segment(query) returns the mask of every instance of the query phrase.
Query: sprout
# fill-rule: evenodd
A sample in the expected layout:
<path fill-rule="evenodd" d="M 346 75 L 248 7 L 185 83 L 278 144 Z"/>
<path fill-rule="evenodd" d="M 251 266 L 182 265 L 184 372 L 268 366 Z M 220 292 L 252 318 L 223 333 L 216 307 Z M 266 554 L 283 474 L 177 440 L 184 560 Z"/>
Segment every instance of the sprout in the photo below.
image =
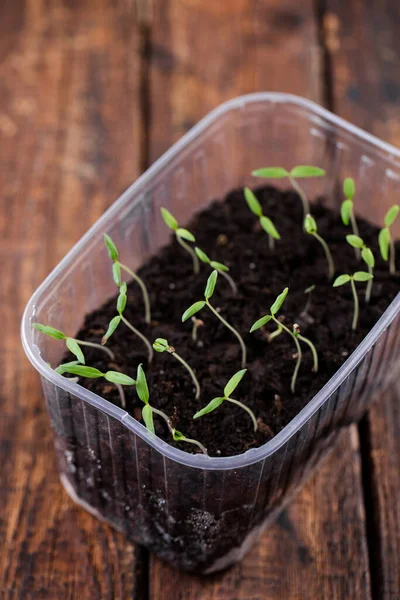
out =
<path fill-rule="evenodd" d="M 196 419 L 215 410 L 225 401 L 233 403 L 239 406 L 249 414 L 252 420 L 255 432 L 258 428 L 257 420 L 253 412 L 244 404 L 230 397 L 240 382 L 247 370 L 248 369 L 242 369 L 231 377 L 224 389 L 224 395 L 221 397 L 217 397 L 213 399 L 201 410 L 195 413 L 192 419 Z"/>
<path fill-rule="evenodd" d="M 374 256 L 370 248 L 367 247 L 362 238 L 357 235 L 347 235 L 346 238 L 347 242 L 353 247 L 361 251 L 361 256 L 363 260 L 368 266 L 368 272 L 373 276 L 373 269 L 375 265 L 375 261 Z M 368 281 L 366 289 L 365 298 L 366 303 L 369 303 L 372 289 L 373 280 L 372 278 Z"/>
<path fill-rule="evenodd" d="M 263 214 L 262 208 L 260 203 L 250 188 L 246 187 L 245 186 L 244 191 L 245 198 L 249 208 L 259 219 L 260 224 L 263 230 L 268 234 L 269 246 L 270 251 L 273 251 L 275 243 L 275 239 L 278 240 L 280 239 L 280 235 L 276 229 L 271 219 Z"/>
<path fill-rule="evenodd" d="M 331 253 L 327 244 L 323 238 L 317 233 L 317 225 L 315 219 L 309 214 L 307 214 L 305 219 L 304 224 L 305 231 L 309 234 L 313 236 L 319 241 L 323 248 L 328 262 L 328 275 L 329 279 L 333 278 L 335 272 L 335 268 L 333 259 Z"/>
<path fill-rule="evenodd" d="M 316 349 L 310 340 L 300 335 L 300 330 L 297 324 L 293 324 L 293 332 L 277 319 L 275 315 L 278 313 L 284 302 L 288 293 L 288 288 L 286 287 L 280 295 L 276 298 L 275 302 L 271 305 L 269 314 L 257 320 L 252 326 L 250 330 L 251 333 L 262 327 L 272 320 L 277 324 L 279 330 L 283 329 L 285 331 L 291 336 L 295 343 L 297 351 L 297 360 L 291 382 L 291 389 L 292 393 L 295 393 L 295 389 L 296 381 L 302 358 L 302 351 L 299 343 L 299 339 L 308 344 L 312 350 L 314 362 L 313 369 L 312 369 L 315 373 L 318 369 L 318 359 Z"/>
<path fill-rule="evenodd" d="M 344 274 L 337 277 L 333 284 L 333 287 L 338 287 L 350 282 L 352 289 L 354 301 L 354 312 L 352 324 L 352 330 L 356 330 L 357 326 L 359 314 L 359 302 L 355 284 L 354 281 L 362 282 L 369 281 L 374 277 L 371 274 L 363 271 L 359 271 L 354 273 L 353 275 Z"/>
<path fill-rule="evenodd" d="M 229 271 L 229 267 L 219 262 L 210 260 L 207 254 L 197 247 L 195 247 L 195 252 L 198 258 L 204 263 L 210 265 L 211 268 L 216 270 L 220 274 L 228 281 L 230 285 L 234 295 L 236 295 L 237 291 L 237 287 L 235 283 L 232 278 L 228 275 L 227 271 Z"/>
<path fill-rule="evenodd" d="M 167 352 L 171 354 L 182 363 L 189 373 L 195 386 L 196 391 L 195 398 L 197 400 L 200 396 L 200 386 L 198 381 L 192 369 L 181 356 L 177 354 L 174 347 L 169 345 L 167 340 L 162 338 L 157 338 L 153 344 L 153 349 L 160 353 Z"/>
<path fill-rule="evenodd" d="M 130 377 L 122 373 L 115 371 L 111 371 L 103 372 L 96 368 L 80 365 L 75 362 L 65 363 L 57 367 L 56 371 L 61 374 L 67 373 L 86 378 L 92 378 L 92 379 L 104 377 L 108 381 L 112 383 L 117 387 L 120 396 L 122 408 L 126 408 L 125 394 L 121 386 L 126 385 L 136 385 L 136 381 Z"/>
<path fill-rule="evenodd" d="M 391 225 L 393 224 L 397 217 L 400 209 L 399 205 L 393 205 L 387 212 L 385 216 L 384 223 L 385 227 L 379 232 L 379 244 L 381 255 L 384 261 L 388 261 L 390 254 L 390 274 L 396 274 L 395 255 L 395 250 L 394 241 L 391 234 L 390 229 Z"/>
<path fill-rule="evenodd" d="M 104 346 L 113 333 L 114 333 L 121 321 L 138 337 L 139 337 L 146 346 L 148 353 L 148 361 L 151 362 L 153 358 L 153 350 L 151 344 L 143 334 L 138 330 L 124 317 L 123 313 L 125 309 L 127 301 L 127 295 L 126 297 L 127 287 L 125 282 L 120 284 L 120 292 L 117 301 L 117 309 L 118 315 L 112 318 L 108 326 L 108 328 L 100 343 Z"/>
<path fill-rule="evenodd" d="M 79 363 L 85 364 L 85 358 L 80 346 L 92 347 L 101 350 L 107 354 L 111 360 L 116 360 L 113 352 L 107 348 L 105 348 L 101 345 L 93 342 L 89 342 L 66 336 L 63 332 L 52 327 L 38 323 L 33 323 L 33 327 L 38 331 L 55 339 L 64 340 L 69 351 L 77 357 Z"/>
<path fill-rule="evenodd" d="M 125 265 L 119 262 L 119 253 L 114 243 L 108 234 L 104 234 L 104 240 L 110 257 L 113 262 L 112 270 L 115 283 L 120 287 L 121 285 L 121 269 L 128 273 L 139 285 L 141 289 L 145 308 L 145 321 L 148 325 L 151 321 L 151 313 L 150 300 L 146 286 L 141 278 L 133 271 Z"/>
<path fill-rule="evenodd" d="M 359 236 L 359 232 L 357 224 L 354 213 L 354 207 L 353 200 L 355 193 L 355 184 L 353 178 L 345 178 L 343 186 L 343 191 L 346 198 L 343 202 L 341 206 L 341 217 L 344 225 L 348 226 L 350 222 L 351 224 L 353 233 L 355 236 Z M 360 250 L 358 247 L 354 247 L 356 257 L 359 261 L 361 255 L 360 254 Z"/>
<path fill-rule="evenodd" d="M 242 352 L 242 368 L 244 368 L 246 364 L 246 348 L 243 340 L 241 336 L 234 327 L 229 324 L 210 303 L 209 300 L 213 295 L 218 275 L 218 273 L 215 269 L 208 278 L 204 296 L 205 296 L 205 300 L 196 302 L 187 309 L 182 316 L 182 322 L 184 322 L 188 319 L 207 306 L 213 313 L 238 339 Z"/>
<path fill-rule="evenodd" d="M 195 274 L 199 274 L 199 262 L 197 257 L 193 249 L 184 241 L 186 240 L 190 242 L 195 242 L 195 238 L 193 234 L 186 229 L 179 227 L 178 223 L 174 216 L 166 209 L 162 207 L 161 210 L 162 217 L 167 226 L 174 231 L 177 241 L 191 257 L 193 262 L 193 269 Z"/>
<path fill-rule="evenodd" d="M 300 314 L 300 318 L 301 317 L 309 322 L 313 324 L 314 320 L 309 313 L 311 307 L 312 297 L 312 292 L 315 290 L 316 286 L 314 284 L 305 289 L 303 293 L 307 295 L 307 300 L 305 305 L 304 308 Z"/>
<path fill-rule="evenodd" d="M 304 178 L 324 176 L 325 175 L 325 171 L 319 167 L 303 165 L 305 166 L 295 166 L 290 172 L 285 169 L 280 167 L 262 168 L 256 170 L 252 172 L 253 176 L 271 179 L 277 179 L 288 178 L 291 184 L 301 198 L 303 206 L 303 220 L 310 212 L 310 208 L 308 199 L 303 189 L 299 185 L 296 180 L 298 178 Z"/>
<path fill-rule="evenodd" d="M 136 389 L 137 393 L 140 399 L 144 404 L 142 411 L 142 416 L 146 427 L 151 433 L 155 434 L 154 422 L 153 419 L 153 413 L 158 415 L 164 419 L 172 436 L 175 441 L 182 441 L 193 444 L 200 448 L 203 453 L 207 455 L 207 450 L 201 443 L 196 440 L 190 438 L 186 438 L 183 434 L 175 429 L 170 418 L 162 411 L 150 405 L 150 400 L 148 387 L 146 377 L 141 364 L 137 368 Z"/>
<path fill-rule="evenodd" d="M 200 319 L 199 319 L 194 316 L 192 316 L 191 320 L 193 324 L 192 331 L 192 340 L 195 341 L 197 340 L 197 332 L 200 327 L 204 326 L 204 322 Z"/>

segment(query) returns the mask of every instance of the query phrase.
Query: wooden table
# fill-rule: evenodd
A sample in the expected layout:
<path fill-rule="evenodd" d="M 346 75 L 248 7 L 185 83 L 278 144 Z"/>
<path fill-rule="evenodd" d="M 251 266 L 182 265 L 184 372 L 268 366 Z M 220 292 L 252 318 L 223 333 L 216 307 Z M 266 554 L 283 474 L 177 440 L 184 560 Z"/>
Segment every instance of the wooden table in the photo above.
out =
<path fill-rule="evenodd" d="M 395 391 L 381 398 L 359 426 L 344 432 L 330 457 L 242 563 L 224 573 L 205 580 L 178 573 L 74 505 L 59 484 L 52 446 L 52 438 L 38 377 L 22 352 L 18 333 L 22 310 L 31 293 L 71 246 L 135 178 L 208 111 L 226 99 L 251 91 L 276 90 L 295 93 L 316 101 L 380 137 L 400 146 L 400 9 L 399 0 L 119 0 L 4 0 L 0 20 L 0 111 L 1 276 L 0 464 L 0 599 L 136 599 L 303 600 L 312 599 L 377 600 L 400 599 L 400 403 Z"/>

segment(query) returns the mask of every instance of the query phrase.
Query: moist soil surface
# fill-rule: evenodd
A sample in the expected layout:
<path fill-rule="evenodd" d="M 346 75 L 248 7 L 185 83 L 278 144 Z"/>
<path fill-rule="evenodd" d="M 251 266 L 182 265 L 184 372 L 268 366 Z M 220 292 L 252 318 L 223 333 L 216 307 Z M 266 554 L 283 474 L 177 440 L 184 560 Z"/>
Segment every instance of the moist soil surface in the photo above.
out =
<path fill-rule="evenodd" d="M 186 436 L 200 441 L 212 456 L 232 456 L 262 445 L 279 432 L 309 402 L 345 361 L 374 325 L 399 291 L 399 275 L 390 276 L 388 266 L 380 257 L 378 243 L 378 228 L 361 219 L 357 219 L 361 237 L 372 250 L 376 261 L 375 275 L 370 303 L 365 303 L 365 283 L 356 283 L 360 301 L 360 316 L 357 330 L 352 332 L 353 300 L 350 283 L 335 289 L 327 274 L 327 263 L 323 249 L 317 240 L 302 230 L 302 203 L 293 191 L 281 192 L 269 186 L 255 190 L 265 215 L 272 218 L 281 236 L 273 251 L 269 251 L 268 238 L 244 201 L 242 190 L 232 191 L 224 201 L 215 201 L 187 225 L 196 237 L 196 244 L 212 258 L 227 265 L 239 291 L 234 296 L 227 281 L 219 275 L 211 303 L 241 334 L 248 350 L 247 372 L 232 396 L 252 409 L 260 424 L 256 434 L 246 411 L 225 401 L 216 411 L 194 421 L 192 415 L 215 397 L 223 395 L 224 386 L 231 376 L 241 368 L 241 352 L 236 337 L 205 307 L 197 316 L 205 323 L 198 330 L 198 341 L 192 341 L 190 320 L 182 324 L 181 315 L 193 302 L 203 299 L 206 282 L 212 270 L 202 263 L 199 276 L 193 274 L 192 261 L 174 238 L 137 271 L 148 287 L 152 308 L 152 323 L 146 326 L 140 289 L 136 283 L 129 284 L 125 317 L 152 342 L 159 337 L 165 338 L 192 367 L 201 385 L 201 397 L 196 401 L 193 385 L 188 373 L 172 354 L 155 352 L 152 364 L 148 365 L 146 347 L 122 322 L 107 344 L 115 354 L 115 363 L 97 350 L 84 348 L 87 364 L 103 371 L 118 370 L 135 378 L 138 364 L 143 363 L 149 384 L 151 404 L 173 417 L 176 428 Z M 311 206 L 318 225 L 318 232 L 328 243 L 335 261 L 336 275 L 368 269 L 366 265 L 356 259 L 354 249 L 347 244 L 345 236 L 352 231 L 341 222 L 340 215 L 325 206 L 322 198 Z M 290 329 L 295 322 L 315 345 L 319 358 L 319 371 L 313 374 L 311 350 L 303 344 L 303 357 L 294 395 L 289 387 L 296 360 L 293 340 L 285 331 L 270 343 L 267 336 L 276 328 L 273 322 L 252 334 L 248 332 L 253 322 L 269 312 L 269 307 L 287 285 L 290 293 L 278 315 Z M 116 310 L 116 296 L 88 316 L 76 337 L 84 340 L 99 342 Z M 115 404 L 120 405 L 119 395 L 114 386 L 103 379 L 82 379 L 79 383 Z M 197 452 L 197 447 L 181 442 L 173 442 L 164 421 L 155 415 L 156 434 L 181 450 Z M 141 421 L 142 406 L 133 387 L 125 387 L 127 411 Z M 304 291 L 315 284 L 308 310 L 304 312 L 309 297 Z M 104 249 L 104 260 L 110 260 Z M 397 261 L 400 253 L 397 245 Z"/>

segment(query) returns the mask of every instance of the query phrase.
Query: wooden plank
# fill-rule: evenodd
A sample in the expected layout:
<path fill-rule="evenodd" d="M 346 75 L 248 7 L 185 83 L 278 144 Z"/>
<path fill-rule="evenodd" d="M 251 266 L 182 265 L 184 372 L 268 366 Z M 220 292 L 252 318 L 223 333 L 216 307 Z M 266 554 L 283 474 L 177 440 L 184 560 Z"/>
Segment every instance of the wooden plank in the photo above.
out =
<path fill-rule="evenodd" d="M 339 0 L 327 0 L 327 10 L 324 21 L 324 34 L 333 76 L 333 100 L 336 113 L 400 148 L 400 131 L 399 108 L 400 96 L 399 73 L 400 49 L 399 29 L 400 25 L 400 8 L 397 0 L 384 0 L 374 3 L 357 0 L 345 5 Z M 362 450 L 365 456 L 365 468 L 366 486 L 370 494 L 368 507 L 371 524 L 369 531 L 369 539 L 371 548 L 372 580 L 375 597 L 385 600 L 400 597 L 400 542 L 398 496 L 398 484 L 400 477 L 400 446 L 399 391 L 395 389 L 379 399 L 362 424 Z"/>
<path fill-rule="evenodd" d="M 120 599 L 134 596 L 136 582 L 136 551 L 124 538 L 73 504 L 60 485 L 55 463 L 52 438 L 38 377 L 24 355 L 19 338 L 19 324 L 23 308 L 30 295 L 48 272 L 137 174 L 139 169 L 138 104 L 139 67 L 136 49 L 139 41 L 129 0 L 98 0 L 95 5 L 88 0 L 76 2 L 27 0 L 23 2 L 6 2 L 0 22 L 0 177 L 1 200 L 0 217 L 2 269 L 1 302 L 2 343 L 0 347 L 0 462 L 0 597 L 6 599 Z"/>
<path fill-rule="evenodd" d="M 298 94 L 322 102 L 322 64 L 312 1 L 284 0 L 278 3 L 272 0 L 239 0 L 234 3 L 219 3 L 212 0 L 156 0 L 151 24 L 150 81 L 151 104 L 150 156 L 153 160 L 206 113 L 223 101 L 240 94 L 261 90 L 279 90 Z M 166 598 L 186 599 L 213 598 L 253 600 L 283 598 L 287 600 L 309 598 L 370 598 L 367 548 L 365 544 L 365 525 L 357 434 L 355 428 L 351 436 L 349 431 L 343 433 L 340 444 L 331 458 L 308 486 L 303 489 L 277 523 L 266 532 L 261 542 L 241 564 L 222 574 L 203 580 L 178 573 L 155 558 L 151 558 L 150 597 L 155 600 Z"/>

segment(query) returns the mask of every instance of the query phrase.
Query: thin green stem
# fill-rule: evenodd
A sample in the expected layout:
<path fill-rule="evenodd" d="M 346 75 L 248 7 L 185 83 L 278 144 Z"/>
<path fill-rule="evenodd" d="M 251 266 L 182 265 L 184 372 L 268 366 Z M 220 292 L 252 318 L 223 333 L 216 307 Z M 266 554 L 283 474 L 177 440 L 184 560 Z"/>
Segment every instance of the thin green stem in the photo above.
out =
<path fill-rule="evenodd" d="M 126 405 L 125 394 L 122 385 L 115 383 L 115 386 L 118 390 L 120 396 L 121 404 L 122 408 L 126 409 Z"/>
<path fill-rule="evenodd" d="M 185 367 L 189 373 L 195 386 L 196 390 L 195 399 L 199 399 L 200 395 L 200 385 L 197 379 L 193 370 L 192 369 L 184 359 L 174 351 L 170 353 L 181 362 Z"/>
<path fill-rule="evenodd" d="M 283 329 L 280 323 L 276 330 L 269 334 L 268 336 L 268 340 L 269 344 L 271 342 L 282 333 Z"/>
<path fill-rule="evenodd" d="M 209 308 L 217 317 L 237 338 L 240 344 L 242 352 L 242 369 L 246 367 L 247 354 L 246 347 L 242 338 L 240 334 L 236 330 L 233 326 L 232 326 L 219 314 L 217 310 L 212 307 L 212 306 L 207 299 L 206 303 Z"/>
<path fill-rule="evenodd" d="M 198 441 L 191 438 L 186 438 L 184 435 L 184 438 L 180 440 L 177 441 L 180 441 L 190 443 L 195 445 L 199 447 L 203 453 L 203 454 L 208 455 L 207 449 L 199 442 Z"/>
<path fill-rule="evenodd" d="M 393 239 L 391 234 L 389 230 L 390 242 L 390 274 L 394 275 L 396 273 L 395 256 L 395 248 Z"/>
<path fill-rule="evenodd" d="M 268 235 L 268 239 L 269 247 L 270 252 L 273 252 L 275 247 L 275 242 L 274 238 L 270 235 Z"/>
<path fill-rule="evenodd" d="M 197 331 L 198 327 L 197 325 L 197 321 L 196 317 L 192 317 L 193 326 L 192 329 L 192 340 L 195 341 L 197 340 Z"/>
<path fill-rule="evenodd" d="M 360 237 L 359 231 L 355 217 L 352 208 L 350 215 L 351 224 L 353 232 L 353 234 L 359 237 Z M 359 248 L 354 248 L 356 258 L 359 260 L 361 259 L 361 252 Z"/>
<path fill-rule="evenodd" d="M 289 176 L 289 180 L 294 189 L 296 190 L 300 197 L 302 201 L 303 207 L 303 222 L 304 222 L 306 215 L 310 213 L 310 207 L 308 199 L 305 193 L 301 187 L 297 182 L 296 180 Z"/>
<path fill-rule="evenodd" d="M 258 427 L 257 420 L 253 412 L 245 405 L 239 401 L 236 400 L 228 397 L 227 396 L 226 400 L 235 404 L 239 406 L 247 412 L 251 418 L 253 423 L 255 433 L 257 431 Z"/>
<path fill-rule="evenodd" d="M 295 388 L 297 377 L 301 362 L 302 358 L 302 353 L 300 345 L 298 340 L 296 336 L 291 332 L 289 328 L 288 328 L 277 320 L 273 315 L 272 319 L 284 329 L 293 339 L 295 343 L 297 351 L 297 360 L 293 374 L 291 382 L 291 389 L 292 393 L 295 393 Z"/>
<path fill-rule="evenodd" d="M 168 426 L 169 430 L 171 430 L 170 418 L 163 412 L 162 411 L 151 406 L 152 411 L 162 417 L 166 422 Z"/>
<path fill-rule="evenodd" d="M 368 304 L 370 300 L 371 296 L 373 281 L 372 277 L 367 283 L 365 297 L 365 302 Z M 369 264 L 368 266 L 368 271 L 372 276 L 373 274 L 373 269 Z"/>
<path fill-rule="evenodd" d="M 353 279 L 352 277 L 350 281 L 351 285 L 354 299 L 354 312 L 352 324 L 352 330 L 356 330 L 358 321 L 359 313 L 359 302 L 356 287 Z"/>
<path fill-rule="evenodd" d="M 130 328 L 132 332 L 140 338 L 146 346 L 146 347 L 148 351 L 148 359 L 149 363 L 151 363 L 153 358 L 153 349 L 150 343 L 144 335 L 139 331 L 122 315 L 121 314 L 121 319 L 125 324 L 128 328 Z"/>
<path fill-rule="evenodd" d="M 181 237 L 177 235 L 176 238 L 178 242 L 192 258 L 193 264 L 193 269 L 195 274 L 199 274 L 199 262 L 198 258 L 196 254 L 193 250 Z"/>
<path fill-rule="evenodd" d="M 120 267 L 128 273 L 139 285 L 141 289 L 144 303 L 145 307 L 145 322 L 150 324 L 151 320 L 151 310 L 150 301 L 148 293 L 147 288 L 143 281 L 137 274 L 124 264 L 119 263 Z"/>
<path fill-rule="evenodd" d="M 327 244 L 323 238 L 317 233 L 313 233 L 312 235 L 320 242 L 324 249 L 325 253 L 328 263 L 328 273 L 329 279 L 332 279 L 334 275 L 335 271 L 335 267 L 333 259 L 331 253 Z"/>
<path fill-rule="evenodd" d="M 314 362 L 312 370 L 314 372 L 318 372 L 318 355 L 315 347 L 313 343 L 307 338 L 299 334 L 298 336 L 297 334 L 297 338 L 307 344 L 310 348 L 312 352 L 313 358 L 313 362 Z"/>
<path fill-rule="evenodd" d="M 229 283 L 231 287 L 233 294 L 236 295 L 237 293 L 237 287 L 234 281 L 230 275 L 222 270 L 216 269 L 218 273 L 224 277 Z"/>
<path fill-rule="evenodd" d="M 108 348 L 97 343 L 84 341 L 77 339 L 74 338 L 74 342 L 75 340 L 79 345 L 91 347 L 101 350 L 107 354 L 111 359 L 111 360 L 115 360 L 115 356 L 113 352 Z"/>
<path fill-rule="evenodd" d="M 155 408 L 152 405 L 152 411 L 156 414 L 163 418 L 167 424 L 168 428 L 172 435 L 173 435 L 175 430 L 174 429 L 171 424 L 171 420 L 164 412 L 160 410 Z M 199 442 L 198 441 L 191 438 L 187 438 L 183 435 L 184 439 L 177 441 L 182 441 L 193 444 L 199 447 L 204 454 L 207 455 L 207 449 Z"/>

